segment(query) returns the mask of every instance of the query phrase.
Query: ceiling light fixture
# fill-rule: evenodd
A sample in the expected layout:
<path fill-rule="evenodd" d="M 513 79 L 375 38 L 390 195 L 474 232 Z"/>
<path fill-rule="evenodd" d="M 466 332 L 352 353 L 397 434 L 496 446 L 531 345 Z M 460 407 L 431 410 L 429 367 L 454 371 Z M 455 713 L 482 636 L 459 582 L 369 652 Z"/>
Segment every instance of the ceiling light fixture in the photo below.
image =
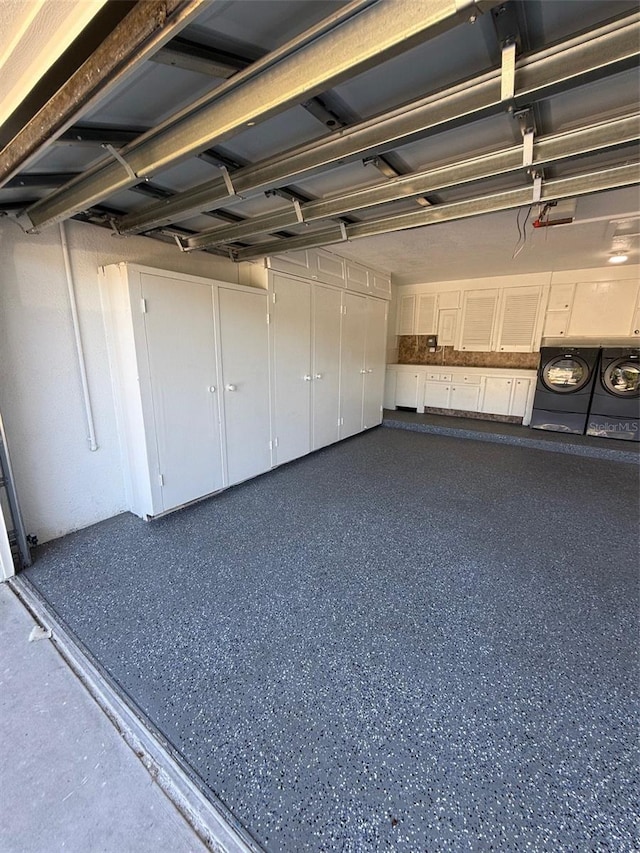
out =
<path fill-rule="evenodd" d="M 611 254 L 609 258 L 609 263 L 614 264 L 620 264 L 625 263 L 628 259 L 628 255 L 623 252 L 616 252 Z"/>

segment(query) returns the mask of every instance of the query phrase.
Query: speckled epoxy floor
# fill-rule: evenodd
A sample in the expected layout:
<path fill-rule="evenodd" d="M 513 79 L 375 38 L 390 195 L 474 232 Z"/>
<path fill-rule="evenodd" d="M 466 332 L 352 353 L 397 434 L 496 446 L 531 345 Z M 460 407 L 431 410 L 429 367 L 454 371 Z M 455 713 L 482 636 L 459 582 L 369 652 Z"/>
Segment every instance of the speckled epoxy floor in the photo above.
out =
<path fill-rule="evenodd" d="M 277 470 L 194 507 L 149 524 L 126 514 L 42 547 L 27 575 L 82 641 L 177 748 L 203 780 L 269 851 L 411 851 L 633 851 L 638 846 L 637 661 L 638 594 L 637 557 L 638 470 L 635 465 L 398 430 L 378 429 Z"/>

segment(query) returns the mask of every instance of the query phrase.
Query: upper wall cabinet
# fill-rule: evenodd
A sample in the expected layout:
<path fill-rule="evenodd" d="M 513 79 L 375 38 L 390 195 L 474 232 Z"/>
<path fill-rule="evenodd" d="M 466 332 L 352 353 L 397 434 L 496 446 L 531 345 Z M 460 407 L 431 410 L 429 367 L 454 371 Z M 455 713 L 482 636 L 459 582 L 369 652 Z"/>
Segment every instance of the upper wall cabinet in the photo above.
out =
<path fill-rule="evenodd" d="M 542 294 L 542 288 L 538 286 L 516 287 L 503 289 L 498 319 L 496 350 L 508 352 L 532 352 L 536 341 Z"/>
<path fill-rule="evenodd" d="M 614 280 L 608 281 L 576 282 L 575 293 L 569 323 L 568 334 L 572 336 L 596 336 L 600 337 L 629 335 L 633 333 L 633 319 L 637 301 L 638 283 L 631 280 Z"/>
<path fill-rule="evenodd" d="M 435 334 L 437 330 L 437 315 L 436 310 L 437 298 L 437 294 L 420 294 L 417 298 L 417 307 L 415 327 L 415 334 L 420 335 L 426 335 Z"/>
<path fill-rule="evenodd" d="M 398 308 L 396 331 L 397 335 L 413 335 L 415 326 L 416 306 L 417 297 L 413 294 L 400 297 Z"/>
<path fill-rule="evenodd" d="M 541 309 L 543 289 L 540 285 L 499 289 L 467 290 L 464 295 L 461 326 L 458 349 L 466 351 L 531 352 L 537 347 L 540 331 Z"/>
<path fill-rule="evenodd" d="M 471 290 L 464 293 L 460 339 L 458 349 L 466 351 L 489 351 L 493 349 L 493 332 L 499 294 L 498 288 L 488 290 Z"/>
<path fill-rule="evenodd" d="M 373 295 L 387 300 L 391 298 L 391 276 L 382 272 L 373 270 L 362 264 L 345 259 L 326 250 L 305 250 L 267 258 L 266 266 L 269 270 L 291 274 L 314 281 L 318 281 L 355 292 Z"/>

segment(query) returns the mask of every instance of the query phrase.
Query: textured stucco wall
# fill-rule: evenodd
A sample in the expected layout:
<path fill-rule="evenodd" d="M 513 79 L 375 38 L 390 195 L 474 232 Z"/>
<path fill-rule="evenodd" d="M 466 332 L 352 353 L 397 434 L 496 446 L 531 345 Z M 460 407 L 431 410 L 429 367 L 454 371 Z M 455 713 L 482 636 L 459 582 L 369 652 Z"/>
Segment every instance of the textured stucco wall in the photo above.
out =
<path fill-rule="evenodd" d="M 225 259 L 203 254 L 182 255 L 176 248 L 142 237 L 120 238 L 92 225 L 71 222 L 66 225 L 77 295 L 77 301 L 99 450 L 90 452 L 58 226 L 37 235 L 25 235 L 14 221 L 6 219 L 0 223 L 0 410 L 4 419 L 26 530 L 45 541 L 119 513 L 124 509 L 124 489 L 97 275 L 98 266 L 126 260 L 155 267 L 239 283 L 249 283 L 245 271 Z"/>

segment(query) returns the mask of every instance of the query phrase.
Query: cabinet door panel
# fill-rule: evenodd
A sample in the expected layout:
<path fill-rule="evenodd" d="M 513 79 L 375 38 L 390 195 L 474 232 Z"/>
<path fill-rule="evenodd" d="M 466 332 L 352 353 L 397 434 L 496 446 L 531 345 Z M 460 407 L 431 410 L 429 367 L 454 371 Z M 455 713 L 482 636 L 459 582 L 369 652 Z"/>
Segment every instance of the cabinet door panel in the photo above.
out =
<path fill-rule="evenodd" d="M 382 409 L 384 389 L 386 345 L 387 303 L 378 299 L 368 298 L 366 312 L 365 372 L 364 377 L 363 428 L 370 428 L 380 423 L 382 419 Z"/>
<path fill-rule="evenodd" d="M 499 377 L 487 377 L 485 381 L 485 389 L 482 408 L 482 411 L 486 413 L 508 415 L 510 410 L 510 403 L 513 380 Z"/>
<path fill-rule="evenodd" d="M 313 401 L 313 448 L 316 449 L 337 441 L 339 436 L 340 398 L 340 348 L 342 295 L 339 291 L 317 285 L 314 289 L 313 298 L 313 379 L 312 387 Z"/>
<path fill-rule="evenodd" d="M 425 395 L 424 404 L 427 407 L 442 408 L 449 408 L 450 390 L 450 385 L 443 382 L 431 382 L 427 381 L 425 384 Z"/>
<path fill-rule="evenodd" d="M 542 288 L 538 286 L 506 288 L 503 293 L 498 334 L 498 340 L 497 347 L 499 351 L 522 352 L 531 352 L 534 347 L 534 341 L 540 307 Z"/>
<path fill-rule="evenodd" d="M 215 340 L 212 286 L 146 273 L 141 275 L 141 296 L 147 301 L 144 321 L 158 461 L 158 472 L 151 471 L 152 478 L 157 474 L 161 492 L 162 510 L 166 511 L 222 488 L 223 482 L 215 348 Z"/>
<path fill-rule="evenodd" d="M 513 383 L 511 401 L 509 414 L 514 416 L 525 417 L 529 393 L 531 388 L 532 380 L 528 379 L 516 379 Z"/>
<path fill-rule="evenodd" d="M 363 420 L 363 396 L 366 331 L 367 297 L 346 293 L 344 297 L 345 313 L 342 318 L 341 353 L 341 407 L 340 414 L 341 420 L 340 437 L 345 438 L 361 431 Z"/>
<path fill-rule="evenodd" d="M 454 410 L 463 411 L 475 412 L 479 410 L 480 387 L 477 385 L 456 384 L 451 386 L 449 407 Z"/>
<path fill-rule="evenodd" d="M 395 398 L 395 405 L 404 407 L 417 408 L 418 402 L 419 374 L 411 372 L 401 371 L 397 371 Z"/>
<path fill-rule="evenodd" d="M 270 417 L 267 318 L 267 293 L 238 291 L 220 287 L 219 292 L 220 342 L 228 482 L 234 484 L 270 469 Z"/>
<path fill-rule="evenodd" d="M 423 295 L 417 296 L 417 313 L 415 331 L 415 335 L 429 335 L 435 333 L 437 328 L 436 307 L 436 294 Z"/>
<path fill-rule="evenodd" d="M 414 335 L 414 326 L 416 302 L 416 295 L 408 295 L 400 298 L 398 310 L 396 334 L 401 335 Z"/>
<path fill-rule="evenodd" d="M 637 302 L 638 282 L 629 280 L 618 281 L 582 282 L 577 283 L 569 325 L 568 336 L 621 336 L 629 334 L 629 326 L 632 321 Z"/>
<path fill-rule="evenodd" d="M 274 417 L 274 435 L 277 439 L 275 458 L 278 465 L 307 454 L 310 450 L 311 416 L 311 287 L 308 282 L 277 275 L 273 275 L 272 290 L 276 300 L 273 306 L 271 327 L 272 339 Z"/>
<path fill-rule="evenodd" d="M 490 351 L 492 348 L 494 324 L 498 300 L 498 289 L 467 291 L 464 296 L 460 349 L 467 351 Z"/>

